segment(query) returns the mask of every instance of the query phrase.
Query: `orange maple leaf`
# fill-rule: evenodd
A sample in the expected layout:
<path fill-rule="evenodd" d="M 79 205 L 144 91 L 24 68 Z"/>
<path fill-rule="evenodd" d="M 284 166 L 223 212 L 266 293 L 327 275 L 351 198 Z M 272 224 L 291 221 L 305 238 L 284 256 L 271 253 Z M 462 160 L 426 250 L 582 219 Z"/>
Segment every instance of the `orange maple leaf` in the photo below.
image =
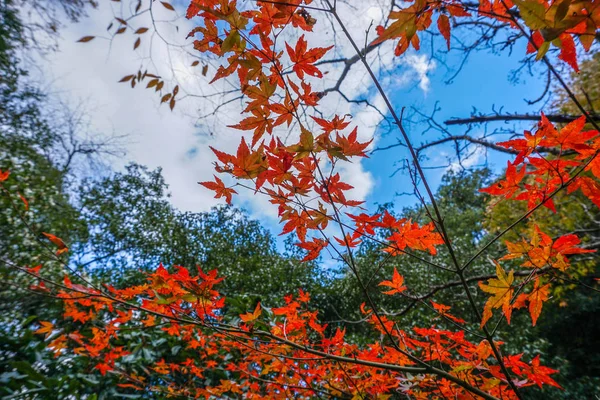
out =
<path fill-rule="evenodd" d="M 214 175 L 215 182 L 209 182 L 211 181 L 203 182 L 199 182 L 199 184 L 207 188 L 216 192 L 215 198 L 225 197 L 227 203 L 231 205 L 232 194 L 238 194 L 234 189 L 226 187 L 221 179 Z"/>
<path fill-rule="evenodd" d="M 396 268 L 394 268 L 392 279 L 391 281 L 383 281 L 379 283 L 379 286 L 386 286 L 392 288 L 391 290 L 383 292 L 383 294 L 391 295 L 405 291 L 407 288 L 403 286 L 404 280 L 403 276 L 399 274 Z"/>
<path fill-rule="evenodd" d="M 53 351 L 55 357 L 57 357 L 61 354 L 62 350 L 67 348 L 67 338 L 64 336 L 59 336 L 51 342 L 49 343 L 47 347 Z"/>
<path fill-rule="evenodd" d="M 304 79 L 304 73 L 315 77 L 322 78 L 323 75 L 319 69 L 312 64 L 322 58 L 328 50 L 334 47 L 330 46 L 326 48 L 312 48 L 307 51 L 307 42 L 303 34 L 297 41 L 295 48 L 293 48 L 286 43 L 286 46 L 290 59 L 294 64 L 293 69 L 300 79 Z"/>
<path fill-rule="evenodd" d="M 598 207 L 600 208 L 600 184 L 594 180 L 588 177 L 582 176 L 584 177 L 578 177 L 572 185 L 568 187 L 568 191 L 571 192 L 579 188 L 584 195 Z M 598 170 L 600 175 L 600 167 Z M 598 165 L 600 166 L 600 162 Z"/>
<path fill-rule="evenodd" d="M 346 234 L 344 238 L 340 239 L 341 238 L 334 237 L 334 238 L 340 245 L 345 247 L 347 246 L 351 248 L 355 247 L 363 241 L 359 238 L 363 235 L 357 232 L 352 233 L 354 234 L 346 233 Z"/>
<path fill-rule="evenodd" d="M 450 49 L 450 36 L 451 30 L 449 18 L 448 16 L 444 14 L 440 14 L 437 21 L 438 28 L 440 32 L 446 41 L 448 50 Z"/>
<path fill-rule="evenodd" d="M 25 207 L 25 210 L 29 210 L 29 203 L 27 199 L 20 193 L 19 192 L 19 196 Z"/>
<path fill-rule="evenodd" d="M 357 128 L 354 128 L 350 134 L 346 137 L 341 136 L 338 134 L 336 134 L 336 143 L 341 149 L 341 153 L 345 156 L 349 157 L 352 156 L 367 157 L 364 151 L 372 143 L 373 139 L 366 142 L 361 143 L 357 141 Z"/>
<path fill-rule="evenodd" d="M 251 145 L 254 146 L 266 132 L 271 134 L 273 130 L 273 119 L 269 117 L 270 113 L 269 110 L 257 108 L 250 112 L 254 115 L 244 119 L 235 125 L 229 125 L 228 127 L 241 130 L 253 130 L 254 132 Z"/>
<path fill-rule="evenodd" d="M 445 317 L 457 323 L 462 324 L 466 323 L 466 321 L 457 317 L 456 317 L 448 312 L 451 308 L 451 307 L 446 305 L 435 303 L 434 301 L 430 301 L 433 307 L 440 315 Z"/>
<path fill-rule="evenodd" d="M 341 118 L 336 114 L 332 121 L 330 121 L 320 118 L 312 116 L 310 117 L 316 122 L 320 125 L 325 133 L 329 133 L 335 130 L 342 130 L 346 128 L 350 123 L 350 122 L 345 121 L 345 116 Z"/>
<path fill-rule="evenodd" d="M 45 334 L 45 339 L 48 339 L 52 334 L 54 330 L 54 328 L 53 323 L 45 321 L 40 321 L 40 325 L 42 326 L 33 333 L 38 334 Z"/>
<path fill-rule="evenodd" d="M 254 321 L 259 318 L 262 312 L 262 308 L 261 307 L 260 302 L 258 302 L 254 311 L 250 313 L 247 313 L 240 315 L 240 318 L 243 322 L 248 323 Z"/>
<path fill-rule="evenodd" d="M 496 196 L 503 196 L 507 199 L 510 199 L 517 191 L 521 189 L 519 185 L 525 175 L 526 170 L 524 165 L 519 171 L 514 164 L 509 161 L 507 164 L 506 175 L 505 179 L 501 180 L 486 188 L 479 189 L 480 192 L 487 193 Z"/>
<path fill-rule="evenodd" d="M 561 389 L 563 388 L 548 375 L 556 373 L 559 371 L 540 365 L 540 356 L 538 355 L 531 361 L 531 370 L 527 372 L 527 378 L 532 381 L 541 388 L 543 384 L 547 384 Z"/>
<path fill-rule="evenodd" d="M 529 294 L 528 298 L 529 304 L 529 310 L 532 320 L 532 325 L 535 326 L 543 306 L 543 302 L 547 300 L 549 296 L 549 291 L 550 285 L 548 284 L 540 287 L 540 279 L 538 276 L 535 281 L 534 287 L 533 291 Z"/>
<path fill-rule="evenodd" d="M 421 227 L 416 223 L 412 223 L 412 221 L 401 220 L 399 221 L 394 219 L 391 226 L 386 221 L 390 215 L 386 211 L 382 224 L 398 230 L 386 239 L 393 244 L 383 250 L 395 256 L 401 254 L 406 247 L 408 247 L 416 250 L 429 251 L 429 254 L 436 255 L 437 251 L 435 246 L 440 245 L 444 243 L 443 239 L 440 234 L 434 231 L 435 228 L 432 222 Z"/>
<path fill-rule="evenodd" d="M 318 257 L 323 248 L 324 248 L 328 245 L 328 241 L 322 239 L 314 238 L 309 243 L 308 241 L 296 243 L 297 246 L 303 249 L 308 251 L 307 255 L 301 261 L 309 261 L 314 259 Z"/>
<path fill-rule="evenodd" d="M 559 59 L 563 60 L 569 65 L 577 72 L 579 72 L 579 69 L 577 61 L 577 53 L 575 43 L 572 36 L 566 33 L 564 33 L 559 36 L 561 50 L 559 55 Z"/>
<path fill-rule="evenodd" d="M 113 368 L 109 365 L 105 363 L 98 363 L 94 368 L 100 371 L 101 375 L 105 376 L 107 372 L 113 370 Z"/>
<path fill-rule="evenodd" d="M 56 251 L 56 255 L 60 255 L 68 251 L 68 247 L 66 245 L 63 240 L 52 234 L 44 232 L 41 233 L 48 238 L 52 243 L 58 247 L 58 250 Z"/>
<path fill-rule="evenodd" d="M 35 275 L 38 275 L 42 267 L 42 265 L 41 264 L 34 267 L 26 268 L 27 271 Z"/>

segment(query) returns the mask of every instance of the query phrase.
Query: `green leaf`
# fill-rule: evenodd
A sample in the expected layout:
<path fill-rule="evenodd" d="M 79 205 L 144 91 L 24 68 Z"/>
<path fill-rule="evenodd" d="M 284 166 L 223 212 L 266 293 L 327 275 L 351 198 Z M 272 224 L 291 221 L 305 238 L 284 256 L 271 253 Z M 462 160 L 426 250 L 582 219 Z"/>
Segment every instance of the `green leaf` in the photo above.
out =
<path fill-rule="evenodd" d="M 37 319 L 37 315 L 33 315 L 31 316 L 30 316 L 23 321 L 21 326 L 24 328 L 28 326 L 34 321 Z"/>
<path fill-rule="evenodd" d="M 521 16 L 525 22 L 528 27 L 533 30 L 538 30 L 549 26 L 545 18 L 546 10 L 543 4 L 541 4 L 535 1 L 519 0 L 513 0 L 519 9 Z"/>
<path fill-rule="evenodd" d="M 550 45 L 550 42 L 544 42 L 539 48 L 536 56 L 536 60 L 538 60 L 542 59 L 549 49 Z"/>
<path fill-rule="evenodd" d="M 239 32 L 236 30 L 232 30 L 222 44 L 221 47 L 222 52 L 224 53 L 228 52 L 233 48 L 234 44 L 239 43 L 240 37 Z"/>

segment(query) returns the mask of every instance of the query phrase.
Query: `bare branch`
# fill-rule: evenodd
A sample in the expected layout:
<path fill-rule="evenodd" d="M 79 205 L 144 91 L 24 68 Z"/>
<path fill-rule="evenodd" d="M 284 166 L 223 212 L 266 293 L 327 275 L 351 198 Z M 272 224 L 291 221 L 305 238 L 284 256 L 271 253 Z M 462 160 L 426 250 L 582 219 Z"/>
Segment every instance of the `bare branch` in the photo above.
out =
<path fill-rule="evenodd" d="M 541 115 L 519 114 L 498 114 L 496 115 L 477 115 L 466 118 L 455 118 L 444 121 L 445 125 L 454 125 L 471 124 L 484 123 L 498 121 L 541 121 Z M 560 114 L 550 114 L 545 116 L 550 122 L 557 123 L 569 123 L 581 116 L 577 116 Z M 586 118 L 596 121 L 600 121 L 600 114 L 588 114 Z"/>

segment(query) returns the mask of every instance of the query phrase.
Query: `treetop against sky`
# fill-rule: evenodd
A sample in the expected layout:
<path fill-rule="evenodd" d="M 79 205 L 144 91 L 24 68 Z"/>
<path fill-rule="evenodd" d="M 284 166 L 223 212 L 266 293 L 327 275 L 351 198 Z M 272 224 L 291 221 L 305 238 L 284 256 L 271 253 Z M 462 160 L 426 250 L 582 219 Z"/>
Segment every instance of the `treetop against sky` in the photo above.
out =
<path fill-rule="evenodd" d="M 60 40 L 61 52 L 51 55 L 46 77 L 56 82 L 56 91 L 70 93 L 73 102 L 89 98 L 96 132 L 131 134 L 127 146 L 131 159 L 147 165 L 163 167 L 176 205 L 187 210 L 205 210 L 218 202 L 188 182 L 210 179 L 211 169 L 205 159 L 216 160 L 207 147 L 219 143 L 220 148 L 234 151 L 237 146 L 236 135 L 244 133 L 227 127 L 236 124 L 243 105 L 233 81 L 226 79 L 207 85 L 221 61 L 192 52 L 193 41 L 182 34 L 192 29 L 193 21 L 179 17 L 185 13 L 185 5 L 176 3 L 174 12 L 161 6 L 132 18 L 124 32 L 114 35 L 124 28 L 113 16 L 131 17 L 137 4 L 102 2 L 84 23 L 69 25 Z M 525 113 L 539 110 L 540 103 L 530 106 L 522 99 L 533 99 L 541 94 L 545 85 L 545 74 L 542 67 L 534 63 L 531 77 L 525 70 L 517 74 L 520 83 L 506 84 L 512 71 L 520 67 L 527 41 L 515 41 L 513 54 L 493 52 L 502 45 L 505 32 L 496 34 L 498 44 L 482 46 L 481 51 L 470 51 L 467 57 L 463 51 L 446 51 L 444 38 L 432 28 L 433 35 L 421 35 L 422 49 L 418 52 L 411 48 L 401 57 L 393 56 L 394 42 L 386 41 L 368 54 L 369 62 L 389 91 L 390 98 L 396 108 L 406 107 L 405 121 L 414 121 L 409 133 L 416 144 L 424 144 L 439 136 L 439 131 L 429 129 L 427 117 L 435 113 L 436 122 L 470 115 L 475 106 L 480 113 L 492 113 L 502 107 L 503 113 Z M 361 140 L 372 140 L 369 150 L 396 144 L 398 138 L 383 107 L 382 100 L 363 68 L 355 62 L 340 85 L 340 92 L 330 90 L 320 103 L 323 115 L 352 113 Z M 394 194 L 411 181 L 403 173 L 390 177 L 409 155 L 405 148 L 397 148 L 366 160 L 357 160 L 340 171 L 354 188 L 352 192 L 357 199 L 369 199 L 368 205 L 393 200 L 413 205 L 415 197 L 394 199 Z M 378 3 L 366 1 L 350 5 L 340 1 L 338 9 L 350 32 L 361 45 L 365 42 L 365 33 L 369 27 L 370 41 L 376 36 L 374 28 L 389 18 Z M 173 114 L 167 106 L 159 107 L 154 99 L 142 90 L 127 90 L 127 85 L 113 85 L 114 81 L 138 71 L 150 71 L 159 76 L 171 90 L 179 84 L 178 106 Z M 353 50 L 348 42 L 327 19 L 326 12 L 312 10 L 311 17 L 318 21 L 306 36 L 313 46 L 326 46 L 331 35 L 335 34 L 336 46 L 325 58 L 353 57 Z M 423 153 L 431 158 L 425 167 L 437 167 L 427 171 L 435 186 L 445 168 L 457 168 L 453 144 L 446 144 Z M 266 212 L 272 222 L 276 221 L 276 212 L 258 197 L 243 193 L 235 200 L 260 217 Z M 329 63 L 323 66 L 324 78 L 314 82 L 315 89 L 333 89 L 344 67 L 344 63 Z M 478 38 L 478 32 L 458 26 L 452 33 L 457 39 L 452 44 L 466 47 Z M 489 159 L 485 148 L 472 148 L 466 165 L 480 165 Z M 492 133 L 487 127 L 477 126 L 471 130 L 474 137 L 483 137 Z M 503 166 L 506 160 L 489 153 L 491 164 Z M 94 41 L 85 46 L 76 42 L 81 37 L 95 35 Z M 453 134 L 463 134 L 467 126 L 445 127 Z M 294 32 L 284 30 L 280 37 L 293 36 Z M 240 2 L 240 7 L 250 7 L 251 2 Z M 140 46 L 131 51 L 139 37 Z M 150 29 L 142 34 L 134 34 L 146 28 Z M 362 100 L 356 104 L 345 99 Z M 530 123 L 517 128 L 530 128 Z M 105 28 L 112 22 L 111 32 Z"/>
<path fill-rule="evenodd" d="M 527 358 L 498 338 L 498 327 L 526 313 L 535 327 L 555 285 L 573 270 L 572 259 L 595 251 L 582 244 L 582 234 L 547 232 L 528 218 L 544 209 L 559 213 L 558 200 L 577 195 L 595 207 L 600 206 L 600 130 L 594 110 L 588 110 L 569 86 L 568 71 L 579 71 L 578 54 L 591 51 L 600 21 L 600 6 L 592 1 L 495 0 L 477 3 L 419 0 L 374 11 L 375 4 L 354 5 L 343 2 L 306 0 L 243 2 L 224 0 L 193 0 L 184 11 L 191 46 L 172 45 L 156 26 L 162 22 L 181 35 L 177 21 L 178 5 L 163 1 L 119 4 L 107 30 L 111 44 L 119 34 L 131 38 L 133 51 L 145 51 L 134 70 L 125 71 L 120 81 L 173 111 L 189 99 L 202 98 L 198 128 L 208 134 L 189 163 L 213 161 L 210 174 L 198 183 L 229 204 L 240 195 L 276 213 L 282 234 L 293 235 L 306 263 L 328 252 L 354 277 L 363 301 L 359 311 L 374 333 L 360 345 L 347 338 L 345 326 L 328 329 L 303 288 L 285 297 L 280 307 L 257 303 L 240 313 L 218 289 L 224 279 L 217 270 L 163 265 L 148 273 L 144 283 L 119 287 L 110 282 L 98 283 L 68 265 L 69 244 L 50 232 L 39 232 L 52 248 L 51 257 L 66 268 L 63 278 L 45 276 L 44 265 L 22 266 L 8 262 L 14 272 L 30 280 L 28 289 L 62 300 L 68 326 L 54 327 L 59 321 L 40 321 L 36 334 L 43 335 L 57 358 L 66 354 L 91 360 L 100 375 L 117 374 L 120 388 L 186 397 L 222 397 L 283 398 L 298 397 L 387 398 L 395 393 L 420 398 L 525 398 L 529 387 L 560 386 L 552 377 L 559 372 L 541 364 L 540 354 Z M 557 114 L 551 109 L 533 116 L 525 106 L 506 116 L 500 108 L 487 115 L 469 115 L 469 121 L 447 120 L 436 107 L 423 111 L 436 86 L 427 73 L 450 61 L 453 42 L 462 51 L 463 61 L 480 50 L 520 55 L 502 59 L 524 70 L 546 71 L 546 83 L 528 105 L 543 103 L 556 84 L 575 106 L 575 114 Z M 508 204 L 519 212 L 497 233 L 460 252 L 434 190 L 430 167 L 455 170 L 475 165 L 489 149 L 509 157 L 501 178 L 478 190 L 491 196 L 491 205 Z M 402 326 L 402 318 L 381 308 L 381 298 L 422 300 L 405 283 L 404 272 L 386 262 L 402 256 L 424 265 L 446 278 L 432 293 L 458 287 L 466 304 L 460 316 L 448 304 L 421 302 L 449 325 L 424 327 Z M 378 157 L 384 146 L 393 151 L 404 179 L 398 183 L 420 203 L 424 218 L 404 218 L 387 209 L 375 212 L 365 202 L 374 186 L 370 176 L 381 175 L 382 165 L 372 162 L 368 171 L 361 160 Z M 168 357 L 130 365 L 127 331 L 159 328 L 177 345 Z M 362 273 L 356 260 L 363 242 L 376 244 L 389 278 L 376 281 Z M 493 119 L 536 121 L 532 129 L 517 133 L 504 127 L 480 133 L 471 128 L 471 122 Z M 425 107 L 403 105 L 402 89 L 413 75 L 418 78 L 416 92 Z M 19 218 L 25 223 L 29 200 L 2 186 Z M 473 268 L 486 258 L 494 266 L 488 275 L 474 275 Z M 483 71 L 470 79 L 476 93 L 490 73 Z M 77 41 L 91 48 L 101 38 L 88 33 Z M 446 127 L 465 123 L 470 126 L 458 137 Z M 506 240 L 506 235 L 529 223 L 518 240 Z M 0 182 L 11 182 L 10 171 L 2 171 Z M 436 104 L 458 101 L 449 93 Z M 158 55 L 152 41 L 162 41 Z M 449 164 L 439 161 L 452 151 Z M 204 379 L 216 369 L 218 378 Z M 174 142 L 165 135 L 160 143 Z"/>

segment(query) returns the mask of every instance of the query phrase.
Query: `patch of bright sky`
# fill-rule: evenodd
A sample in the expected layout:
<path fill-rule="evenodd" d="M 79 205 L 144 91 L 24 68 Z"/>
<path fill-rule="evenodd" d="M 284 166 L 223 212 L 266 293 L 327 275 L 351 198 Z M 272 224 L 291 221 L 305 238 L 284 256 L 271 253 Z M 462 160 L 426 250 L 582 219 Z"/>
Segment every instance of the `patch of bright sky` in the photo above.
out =
<path fill-rule="evenodd" d="M 505 113 L 538 113 L 540 105 L 530 105 L 524 100 L 538 97 L 544 91 L 545 81 L 544 77 L 530 75 L 525 72 L 520 73 L 518 82 L 509 82 L 513 72 L 518 67 L 525 53 L 525 44 L 515 46 L 512 55 L 505 54 L 497 55 L 485 51 L 474 52 L 457 76 L 449 82 L 461 60 L 459 53 L 450 53 L 446 63 L 451 69 L 442 68 L 436 61 L 426 61 L 431 69 L 427 74 L 428 82 L 427 91 L 416 84 L 405 90 L 394 91 L 391 97 L 397 111 L 406 106 L 408 115 L 412 106 L 424 114 L 430 116 L 436 107 L 440 109 L 435 114 L 436 121 L 441 123 L 452 118 L 468 118 L 475 109 L 482 114 L 492 114 L 494 110 L 502 108 Z M 378 171 L 374 188 L 367 202 L 381 204 L 392 201 L 398 212 L 403 207 L 415 205 L 416 200 L 414 196 L 396 196 L 396 194 L 411 191 L 410 184 L 405 173 L 398 173 L 394 175 L 404 159 L 410 159 L 410 154 L 404 146 L 376 153 L 373 157 L 363 163 L 367 171 Z M 466 167 L 488 166 L 497 172 L 507 164 L 508 156 L 491 151 L 487 152 L 482 148 L 476 149 L 472 146 L 471 150 L 475 150 L 473 156 L 462 163 Z M 422 164 L 427 168 L 448 165 L 447 157 L 455 155 L 454 144 L 449 144 L 436 147 L 426 153 L 428 157 Z M 408 132 L 415 146 L 440 138 L 440 133 L 436 131 L 425 132 L 429 126 L 423 123 L 408 124 Z M 442 177 L 451 167 L 426 169 L 426 175 L 433 188 L 438 187 Z M 378 147 L 384 147 L 396 143 L 400 135 L 396 129 L 391 132 L 383 134 L 378 143 Z M 476 137 L 480 136 L 485 128 L 489 132 L 500 123 L 486 126 L 474 125 L 469 134 Z M 526 123 L 504 124 L 505 127 L 521 133 L 523 129 L 531 129 L 534 123 Z M 467 125 L 445 126 L 454 136 L 466 133 Z M 499 136 L 495 141 L 506 140 Z M 452 167 L 457 167 L 455 160 Z"/>

